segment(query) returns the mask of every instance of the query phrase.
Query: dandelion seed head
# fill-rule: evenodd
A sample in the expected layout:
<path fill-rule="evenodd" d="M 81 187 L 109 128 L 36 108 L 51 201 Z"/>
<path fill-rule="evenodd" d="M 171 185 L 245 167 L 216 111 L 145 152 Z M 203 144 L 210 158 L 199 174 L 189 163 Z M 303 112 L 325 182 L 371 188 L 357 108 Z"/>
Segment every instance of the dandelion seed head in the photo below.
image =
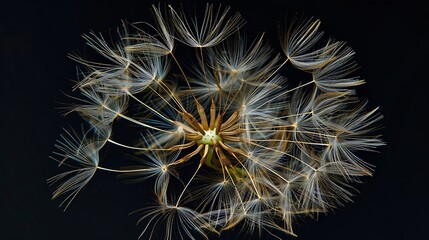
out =
<path fill-rule="evenodd" d="M 244 20 L 239 13 L 232 13 L 229 7 L 207 4 L 203 16 L 191 15 L 185 10 L 159 4 L 151 6 L 155 23 L 123 23 L 116 31 L 118 37 L 111 44 L 102 35 L 92 32 L 83 36 L 89 47 L 103 58 L 99 62 L 72 55 L 71 58 L 80 64 L 79 79 L 75 89 L 82 95 L 72 98 L 78 102 L 69 108 L 71 112 L 77 112 L 90 126 L 78 136 L 68 133 L 61 136 L 56 146 L 55 158 L 61 166 L 73 168 L 48 180 L 49 184 L 58 184 L 53 197 L 65 196 L 67 206 L 90 180 L 96 171 L 116 173 L 136 183 L 153 184 L 153 204 L 136 211 L 142 227 L 140 239 L 197 239 L 239 228 L 248 234 L 280 232 L 295 236 L 293 228 L 298 219 L 307 216 L 313 217 L 350 202 L 362 177 L 372 175 L 374 166 L 359 155 L 364 151 L 373 151 L 383 143 L 375 132 L 382 117 L 377 108 L 370 110 L 368 101 L 358 98 L 355 88 L 365 82 L 358 76 L 353 76 L 357 66 L 353 58 L 356 53 L 343 42 L 330 38 L 324 41 L 320 20 L 311 18 L 303 21 L 293 20 L 280 27 L 281 53 L 276 53 L 262 34 L 251 40 L 243 30 Z M 126 156 L 132 155 L 138 164 L 117 169 L 105 167 L 99 156 L 101 151 L 109 158 L 111 149 L 105 146 L 110 145 Z M 292 67 L 307 74 L 308 78 L 297 82 L 286 80 L 288 67 Z M 122 139 L 114 133 L 123 131 L 132 134 Z"/>

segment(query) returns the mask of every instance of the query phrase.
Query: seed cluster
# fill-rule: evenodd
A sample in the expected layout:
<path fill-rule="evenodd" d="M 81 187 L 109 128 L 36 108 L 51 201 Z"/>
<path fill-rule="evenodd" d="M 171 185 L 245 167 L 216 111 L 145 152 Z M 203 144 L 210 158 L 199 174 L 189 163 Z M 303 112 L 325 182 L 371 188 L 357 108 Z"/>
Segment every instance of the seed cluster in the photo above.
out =
<path fill-rule="evenodd" d="M 117 173 L 132 179 L 153 184 L 153 204 L 136 211 L 141 217 L 139 221 L 144 227 L 140 236 L 144 239 L 195 239 L 241 226 L 248 234 L 256 232 L 274 235 L 283 233 L 294 235 L 293 224 L 298 216 L 315 216 L 350 201 L 354 191 L 352 184 L 360 181 L 360 177 L 372 175 L 373 166 L 359 157 L 357 152 L 370 151 L 383 144 L 378 135 L 373 134 L 381 117 L 377 109 L 367 110 L 367 102 L 356 97 L 354 88 L 364 83 L 359 77 L 351 75 L 355 69 L 354 52 L 342 42 L 329 39 L 323 43 L 319 20 L 310 19 L 302 21 L 294 20 L 279 27 L 281 39 L 281 52 L 277 53 L 266 42 L 262 34 L 249 43 L 243 30 L 244 21 L 239 13 L 230 14 L 230 9 L 207 4 L 203 17 L 189 17 L 185 11 L 179 11 L 172 7 L 153 6 L 154 24 L 142 23 L 131 24 L 124 22 L 119 29 L 116 43 L 108 43 L 100 34 L 83 35 L 88 45 L 105 59 L 101 62 L 86 59 L 75 55 L 70 56 L 81 65 L 78 83 L 75 88 L 81 95 L 69 110 L 80 114 L 90 127 L 81 133 L 66 130 L 57 143 L 53 158 L 63 166 L 73 168 L 49 179 L 48 183 L 57 185 L 52 198 L 63 196 L 65 209 L 98 171 Z M 138 166 L 115 169 L 107 167 L 99 156 L 100 151 L 106 151 L 106 145 L 112 145 L 124 152 L 124 156 L 131 153 L 140 158 Z M 130 140 L 117 138 L 113 133 L 118 125 L 126 128 L 131 126 L 140 138 Z M 287 67 L 293 67 L 307 74 L 308 78 L 286 80 Z M 180 49 L 185 49 L 189 56 L 183 56 Z"/>

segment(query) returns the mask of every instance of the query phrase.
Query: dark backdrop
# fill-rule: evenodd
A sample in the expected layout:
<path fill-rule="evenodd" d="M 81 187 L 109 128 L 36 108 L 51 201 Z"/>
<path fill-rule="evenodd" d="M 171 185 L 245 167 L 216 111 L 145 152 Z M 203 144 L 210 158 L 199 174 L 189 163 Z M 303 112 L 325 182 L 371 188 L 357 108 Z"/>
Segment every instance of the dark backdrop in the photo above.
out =
<path fill-rule="evenodd" d="M 62 128 L 74 123 L 75 119 L 62 117 L 56 109 L 66 98 L 62 92 L 68 93 L 72 84 L 70 80 L 75 78 L 75 64 L 65 56 L 69 53 L 83 50 L 84 40 L 79 36 L 92 30 L 106 34 L 120 24 L 121 18 L 131 22 L 151 19 L 149 8 L 152 1 L 135 1 L 119 0 L 94 2 L 76 1 L 45 1 L 2 3 L 0 18 L 0 188 L 0 239 L 136 239 L 142 226 L 135 227 L 136 218 L 127 214 L 143 205 L 141 187 L 119 183 L 113 176 L 99 172 L 64 214 L 58 206 L 59 202 L 50 200 L 53 189 L 47 186 L 46 179 L 57 172 L 55 163 L 47 157 L 54 151 L 53 145 Z M 358 94 L 369 99 L 371 107 L 380 106 L 380 112 L 384 115 L 382 132 L 387 146 L 380 148 L 381 153 L 366 155 L 377 167 L 375 177 L 364 179 L 365 184 L 358 186 L 361 192 L 354 201 L 326 216 L 322 215 L 317 221 L 308 218 L 300 222 L 296 229 L 300 239 L 423 239 L 427 232 L 429 208 L 428 199 L 428 163 L 427 112 L 429 101 L 427 89 L 428 47 L 428 11 L 415 1 L 321 1 L 276 1 L 272 0 L 254 1 L 235 0 L 227 3 L 235 10 L 240 11 L 247 21 L 245 28 L 250 34 L 266 31 L 272 45 L 276 45 L 275 24 L 287 13 L 301 12 L 322 19 L 322 30 L 338 39 L 346 41 L 357 53 L 356 59 L 361 67 L 358 72 L 368 83 L 358 89 Z M 236 239 L 235 235 L 226 234 L 222 239 Z M 185 6 L 194 6 L 193 1 L 182 1 Z"/>

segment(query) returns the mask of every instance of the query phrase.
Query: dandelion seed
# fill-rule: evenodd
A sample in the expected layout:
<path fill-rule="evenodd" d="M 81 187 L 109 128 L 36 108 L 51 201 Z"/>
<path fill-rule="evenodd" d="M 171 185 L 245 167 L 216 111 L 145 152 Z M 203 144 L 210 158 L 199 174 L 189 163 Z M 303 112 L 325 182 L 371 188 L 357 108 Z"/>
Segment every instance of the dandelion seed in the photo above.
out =
<path fill-rule="evenodd" d="M 214 48 L 209 48 L 208 50 L 211 57 L 213 68 L 217 65 L 221 68 L 219 71 L 225 72 L 231 75 L 236 75 L 237 79 L 244 81 L 260 80 L 261 74 L 266 74 L 271 70 L 268 69 L 271 65 L 274 69 L 274 64 L 279 59 L 275 56 L 271 61 L 272 55 L 272 51 L 267 44 L 264 45 L 263 35 L 253 41 L 249 47 L 247 44 L 246 36 L 242 33 L 237 33 L 237 37 L 229 38 Z"/>
<path fill-rule="evenodd" d="M 122 23 L 116 43 L 109 43 L 99 34 L 83 35 L 89 46 L 102 56 L 105 62 L 96 62 L 76 56 L 71 57 L 83 66 L 75 88 L 82 96 L 72 98 L 80 102 L 70 107 L 70 112 L 78 112 L 91 128 L 79 136 L 67 132 L 59 138 L 55 160 L 74 169 L 49 179 L 49 184 L 58 184 L 53 197 L 65 196 L 66 208 L 98 170 L 117 174 L 135 183 L 153 184 L 152 204 L 134 212 L 140 215 L 141 239 L 197 239 L 237 229 L 248 234 L 268 234 L 279 239 L 284 239 L 283 233 L 295 236 L 294 226 L 298 219 L 308 216 L 313 217 L 350 202 L 362 177 L 372 175 L 374 165 L 360 156 L 362 151 L 374 151 L 383 144 L 376 132 L 381 116 L 376 108 L 369 111 L 368 102 L 358 98 L 354 88 L 365 82 L 358 76 L 348 76 L 355 70 L 354 51 L 341 42 L 330 38 L 320 45 L 323 35 L 319 30 L 321 22 L 313 19 L 289 23 L 282 27 L 281 40 L 282 54 L 275 52 L 261 35 L 248 44 L 244 31 L 239 30 L 244 24 L 240 14 L 229 16 L 230 7 L 221 8 L 207 3 L 203 18 L 193 17 L 172 7 L 152 6 L 155 23 Z M 99 165 L 99 151 L 104 150 L 108 159 L 110 150 L 104 145 L 112 145 L 125 156 L 134 155 L 139 164 L 113 169 Z M 306 73 L 309 80 L 290 84 L 286 81 L 288 65 Z M 197 48 L 193 60 L 181 54 L 180 49 Z M 128 133 L 136 132 L 135 137 L 120 138 L 114 133 L 123 130 Z"/>
<path fill-rule="evenodd" d="M 220 6 L 216 12 L 212 4 L 207 4 L 206 7 L 204 17 L 199 23 L 197 18 L 192 19 L 189 21 L 183 12 L 177 12 L 173 7 L 169 6 L 171 12 L 172 20 L 176 27 L 177 32 L 182 42 L 192 47 L 196 47 L 201 48 L 213 46 L 221 42 L 239 29 L 244 24 L 239 13 L 237 13 L 230 18 L 226 17 L 231 7 L 227 7 L 222 10 Z"/>
<path fill-rule="evenodd" d="M 66 209 L 76 196 L 90 180 L 96 172 L 99 162 L 99 150 L 103 147 L 106 142 L 105 139 L 100 139 L 100 135 L 102 138 L 106 136 L 95 134 L 94 139 L 89 139 L 85 136 L 81 137 L 75 132 L 71 132 L 65 131 L 65 135 L 62 135 L 56 146 L 59 152 L 54 152 L 55 155 L 60 158 L 52 158 L 59 162 L 59 166 L 66 165 L 74 169 L 60 174 L 48 179 L 48 184 L 53 185 L 62 180 L 69 177 L 65 182 L 59 184 L 54 192 L 52 199 L 56 198 L 62 195 L 68 194 L 62 202 L 60 206 L 65 205 L 64 210 Z"/>
<path fill-rule="evenodd" d="M 107 126 L 113 122 L 117 118 L 119 113 L 122 113 L 125 109 L 127 105 L 127 98 L 119 96 L 110 96 L 106 94 L 98 92 L 92 87 L 88 87 L 81 90 L 81 94 L 86 98 L 79 100 L 84 104 L 80 104 L 73 107 L 72 110 L 81 114 L 81 116 L 87 120 L 91 124 L 101 126 Z"/>
<path fill-rule="evenodd" d="M 127 52 L 140 54 L 153 57 L 154 56 L 163 56 L 172 53 L 175 45 L 175 40 L 172 34 L 173 30 L 171 24 L 165 20 L 163 15 L 159 6 L 152 5 L 153 13 L 156 21 L 156 25 L 155 27 L 149 24 L 145 24 L 144 26 L 149 27 L 155 30 L 156 34 L 152 35 L 146 32 L 139 27 L 135 24 L 132 26 L 138 30 L 137 34 L 128 36 L 127 39 L 135 41 L 136 43 L 123 47 Z M 161 38 L 160 41 L 157 37 Z"/>
<path fill-rule="evenodd" d="M 137 212 L 144 212 L 144 215 L 140 218 L 139 223 L 147 221 L 146 226 L 143 230 L 139 238 L 145 237 L 151 239 L 157 238 L 168 239 L 178 238 L 179 239 L 190 239 L 195 240 L 197 236 L 202 236 L 203 238 L 207 238 L 205 231 L 205 229 L 210 227 L 196 211 L 185 207 L 179 207 L 167 204 L 158 206 L 148 207 Z"/>

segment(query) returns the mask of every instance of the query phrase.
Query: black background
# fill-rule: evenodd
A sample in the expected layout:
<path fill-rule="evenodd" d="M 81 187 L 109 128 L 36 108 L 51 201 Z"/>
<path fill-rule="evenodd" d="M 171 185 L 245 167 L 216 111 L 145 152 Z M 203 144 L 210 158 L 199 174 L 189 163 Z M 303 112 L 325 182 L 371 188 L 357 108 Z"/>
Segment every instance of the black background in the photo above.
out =
<path fill-rule="evenodd" d="M 98 173 L 65 213 L 58 207 L 59 202 L 50 199 L 53 189 L 46 184 L 46 179 L 57 173 L 56 164 L 48 157 L 54 149 L 53 145 L 62 128 L 74 123 L 75 119 L 60 116 L 57 108 L 66 98 L 62 92 L 69 93 L 75 77 L 75 63 L 66 57 L 67 53 L 82 51 L 85 45 L 81 35 L 92 30 L 108 35 L 124 18 L 130 22 L 146 20 L 152 21 L 149 8 L 152 1 L 133 1 L 120 0 L 108 2 L 62 1 L 17 2 L 2 4 L 0 18 L 0 185 L 0 239 L 136 239 L 142 226 L 135 227 L 136 217 L 127 214 L 144 205 L 143 188 L 138 185 L 121 184 L 110 174 Z M 425 239 L 427 231 L 429 209 L 428 190 L 429 179 L 427 150 L 429 146 L 426 116 L 429 102 L 428 91 L 428 12 L 422 5 L 412 1 L 280 1 L 267 0 L 251 1 L 235 0 L 226 3 L 233 9 L 239 11 L 247 21 L 245 28 L 250 35 L 265 31 L 273 46 L 278 44 L 274 26 L 285 14 L 299 12 L 322 19 L 322 30 L 338 39 L 346 41 L 357 52 L 356 59 L 361 67 L 358 72 L 368 83 L 358 89 L 358 94 L 370 100 L 370 107 L 381 106 L 380 111 L 384 115 L 382 135 L 387 145 L 379 149 L 380 153 L 365 155 L 377 167 L 375 177 L 364 180 L 366 184 L 358 186 L 361 192 L 354 201 L 326 216 L 322 214 L 317 221 L 307 218 L 295 227 L 300 240 L 319 239 Z M 194 8 L 194 1 L 182 1 L 185 7 Z M 225 234 L 221 239 L 236 239 L 237 235 Z M 294 239 L 286 235 L 285 239 Z"/>

